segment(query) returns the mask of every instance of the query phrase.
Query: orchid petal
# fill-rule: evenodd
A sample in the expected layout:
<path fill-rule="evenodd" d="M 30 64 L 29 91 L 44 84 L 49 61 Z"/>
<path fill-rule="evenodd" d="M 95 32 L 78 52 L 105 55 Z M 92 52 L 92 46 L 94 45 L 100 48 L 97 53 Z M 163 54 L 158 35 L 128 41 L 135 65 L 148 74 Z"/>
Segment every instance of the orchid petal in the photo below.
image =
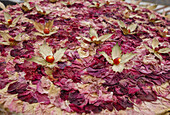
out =
<path fill-rule="evenodd" d="M 113 34 L 107 34 L 100 36 L 98 39 L 99 42 L 101 40 L 103 42 L 111 37 Z"/>
<path fill-rule="evenodd" d="M 54 20 L 51 21 L 50 19 L 45 25 L 45 28 L 48 28 L 51 32 L 53 24 Z"/>
<path fill-rule="evenodd" d="M 155 52 L 154 55 L 162 61 L 162 56 L 158 53 Z"/>
<path fill-rule="evenodd" d="M 121 52 L 122 52 L 120 47 L 119 46 L 117 42 L 116 44 L 112 49 L 112 59 L 114 59 L 118 57 L 121 57 Z"/>
<path fill-rule="evenodd" d="M 169 53 L 170 52 L 170 48 L 162 48 L 161 50 L 160 48 L 158 52 L 161 53 Z"/>
<path fill-rule="evenodd" d="M 118 20 L 118 23 L 121 28 L 126 28 L 126 26 L 124 22 L 120 20 Z"/>
<path fill-rule="evenodd" d="M 122 72 L 124 68 L 124 64 L 122 63 L 121 63 L 117 65 L 113 65 L 112 67 L 113 71 L 118 72 Z"/>
<path fill-rule="evenodd" d="M 99 54 L 102 54 L 110 64 L 113 64 L 113 60 L 110 58 L 112 57 L 110 57 L 104 52 L 99 52 Z"/>
<path fill-rule="evenodd" d="M 67 48 L 59 48 L 61 49 L 57 50 L 55 54 L 54 53 L 55 62 L 58 62 L 63 56 Z"/>
<path fill-rule="evenodd" d="M 4 10 L 6 8 L 4 4 L 1 2 L 0 3 L 0 8 Z"/>
<path fill-rule="evenodd" d="M 42 24 L 35 22 L 33 22 L 34 26 L 36 29 L 38 31 L 42 33 L 43 33 L 44 26 Z"/>
<path fill-rule="evenodd" d="M 90 28 L 89 32 L 90 36 L 90 37 L 95 36 L 97 39 L 98 37 L 98 35 L 96 31 L 94 30 L 96 29 Z"/>
<path fill-rule="evenodd" d="M 148 46 L 144 44 L 145 48 L 151 53 L 154 53 L 154 50 L 149 47 Z"/>
<path fill-rule="evenodd" d="M 130 32 L 134 32 L 132 31 L 136 30 L 137 26 L 137 24 L 130 24 L 132 25 L 128 26 L 127 30 L 130 30 Z"/>
<path fill-rule="evenodd" d="M 15 26 L 18 21 L 21 17 L 23 15 L 20 15 L 14 19 L 12 23 L 12 25 L 14 25 Z"/>
<path fill-rule="evenodd" d="M 83 37 L 83 39 L 89 42 L 92 42 L 90 38 Z"/>
<path fill-rule="evenodd" d="M 15 37 L 14 39 L 17 41 L 21 41 L 21 36 L 24 34 L 20 33 L 16 36 Z"/>
<path fill-rule="evenodd" d="M 123 55 L 121 59 L 121 63 L 126 63 L 127 62 L 135 56 L 138 54 L 131 53 L 127 53 Z"/>
<path fill-rule="evenodd" d="M 152 41 L 152 47 L 154 50 L 157 46 L 158 48 L 159 42 L 155 37 Z"/>
<path fill-rule="evenodd" d="M 8 34 L 3 32 L 0 32 L 0 34 L 5 41 L 7 41 L 11 38 L 13 37 Z"/>
<path fill-rule="evenodd" d="M 47 56 L 52 55 L 53 55 L 51 47 L 49 47 L 45 42 L 42 46 L 41 44 L 39 51 L 41 55 L 42 55 L 45 60 Z"/>
<path fill-rule="evenodd" d="M 30 60 L 29 58 L 28 61 L 31 61 L 44 66 L 44 65 L 48 64 L 47 63 L 43 58 L 36 56 L 34 58 L 33 56 Z"/>
<path fill-rule="evenodd" d="M 12 19 L 11 15 L 9 13 L 5 12 L 4 13 L 4 17 L 6 22 L 8 22 L 9 19 Z"/>

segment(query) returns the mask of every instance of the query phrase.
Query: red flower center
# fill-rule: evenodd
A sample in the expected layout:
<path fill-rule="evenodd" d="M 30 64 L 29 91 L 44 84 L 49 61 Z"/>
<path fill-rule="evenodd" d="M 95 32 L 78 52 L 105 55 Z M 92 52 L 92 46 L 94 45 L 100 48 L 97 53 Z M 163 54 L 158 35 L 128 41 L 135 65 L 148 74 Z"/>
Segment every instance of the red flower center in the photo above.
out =
<path fill-rule="evenodd" d="M 115 58 L 113 61 L 115 65 L 118 65 L 120 63 L 121 59 L 122 58 L 117 57 L 119 58 Z"/>
<path fill-rule="evenodd" d="M 10 43 L 11 42 L 15 41 L 15 39 L 13 38 L 9 38 Z"/>
<path fill-rule="evenodd" d="M 93 36 L 90 38 L 92 42 L 93 41 L 95 41 L 93 40 L 97 37 L 95 36 Z"/>
<path fill-rule="evenodd" d="M 50 32 L 48 28 L 45 28 L 44 31 L 45 34 L 49 34 Z"/>
<path fill-rule="evenodd" d="M 131 33 L 130 29 L 128 29 L 128 33 Z"/>
<path fill-rule="evenodd" d="M 12 20 L 10 19 L 8 19 L 8 24 L 12 24 Z"/>
<path fill-rule="evenodd" d="M 50 63 L 53 63 L 54 61 L 54 56 L 50 55 L 46 57 L 46 61 Z"/>

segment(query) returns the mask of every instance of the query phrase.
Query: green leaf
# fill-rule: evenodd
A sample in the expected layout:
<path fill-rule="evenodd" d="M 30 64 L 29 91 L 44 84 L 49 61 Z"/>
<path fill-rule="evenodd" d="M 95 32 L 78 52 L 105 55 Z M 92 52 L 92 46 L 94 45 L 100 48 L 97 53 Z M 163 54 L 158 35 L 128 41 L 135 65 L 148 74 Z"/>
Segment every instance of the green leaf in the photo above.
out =
<path fill-rule="evenodd" d="M 148 46 L 144 44 L 145 48 L 151 53 L 154 53 L 154 50 L 149 47 Z"/>
<path fill-rule="evenodd" d="M 98 37 L 98 35 L 96 31 L 94 30 L 96 29 L 90 28 L 89 32 L 90 36 L 90 37 L 95 36 L 97 39 Z"/>
<path fill-rule="evenodd" d="M 118 23 L 121 28 L 126 28 L 126 26 L 124 22 L 120 20 L 118 20 Z"/>
<path fill-rule="evenodd" d="M 146 7 L 150 10 L 154 10 L 157 6 L 156 4 L 154 5 Z"/>
<path fill-rule="evenodd" d="M 158 52 L 161 53 L 169 53 L 170 52 L 170 48 L 162 48 L 161 50 L 160 48 Z"/>
<path fill-rule="evenodd" d="M 0 3 L 0 8 L 4 10 L 6 8 L 4 4 L 1 2 Z"/>
<path fill-rule="evenodd" d="M 127 30 L 130 30 L 130 32 L 134 32 L 132 31 L 136 30 L 137 26 L 137 24 L 130 24 L 132 25 L 128 26 Z"/>
<path fill-rule="evenodd" d="M 159 53 L 155 52 L 154 51 L 154 55 L 160 59 L 162 62 L 162 57 Z"/>
<path fill-rule="evenodd" d="M 45 44 L 41 45 L 39 51 L 41 55 L 42 55 L 45 60 L 47 56 L 52 55 L 53 55 L 51 47 L 48 46 L 47 43 L 43 43 Z"/>
<path fill-rule="evenodd" d="M 46 60 L 40 57 L 36 56 L 34 58 L 33 56 L 30 60 L 29 58 L 28 61 L 31 61 L 44 66 L 45 65 L 48 63 L 45 61 Z"/>
<path fill-rule="evenodd" d="M 112 59 L 114 59 L 118 57 L 121 57 L 121 52 L 122 52 L 120 47 L 119 46 L 117 42 L 116 44 L 112 49 Z"/>
<path fill-rule="evenodd" d="M 157 46 L 158 48 L 159 42 L 155 37 L 152 41 L 152 47 L 154 50 Z"/>
<path fill-rule="evenodd" d="M 110 57 L 104 52 L 99 52 L 99 54 L 103 55 L 109 63 L 113 65 L 113 61 L 111 57 Z"/>
<path fill-rule="evenodd" d="M 121 63 L 126 63 L 127 62 L 135 56 L 138 54 L 131 53 L 127 53 L 123 55 L 122 55 L 121 59 Z"/>
<path fill-rule="evenodd" d="M 57 50 L 55 54 L 54 53 L 55 62 L 58 62 L 63 56 L 67 48 L 59 48 L 61 49 Z"/>
<path fill-rule="evenodd" d="M 118 72 L 122 72 L 124 68 L 124 63 L 121 63 L 117 65 L 113 65 L 112 67 L 113 71 Z"/>
<path fill-rule="evenodd" d="M 103 42 L 111 37 L 113 34 L 107 34 L 100 36 L 98 39 L 99 42 L 101 40 Z"/>
<path fill-rule="evenodd" d="M 5 12 L 4 13 L 4 17 L 6 22 L 8 22 L 9 19 L 13 19 L 12 18 L 9 13 Z"/>
<path fill-rule="evenodd" d="M 92 42 L 90 38 L 83 37 L 83 39 L 89 42 Z"/>

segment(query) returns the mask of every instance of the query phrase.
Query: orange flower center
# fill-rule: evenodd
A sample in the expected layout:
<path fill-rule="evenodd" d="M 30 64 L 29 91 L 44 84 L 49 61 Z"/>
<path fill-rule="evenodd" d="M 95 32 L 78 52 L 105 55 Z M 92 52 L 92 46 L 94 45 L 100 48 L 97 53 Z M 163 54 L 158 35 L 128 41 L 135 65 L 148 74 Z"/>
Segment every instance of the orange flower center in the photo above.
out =
<path fill-rule="evenodd" d="M 12 20 L 10 19 L 8 19 L 8 24 L 12 24 Z"/>
<path fill-rule="evenodd" d="M 45 34 L 49 34 L 50 32 L 48 28 L 45 28 L 44 31 Z"/>
<path fill-rule="evenodd" d="M 113 61 L 115 65 L 117 65 L 121 62 L 121 58 L 117 57 L 119 58 L 115 58 Z"/>
<path fill-rule="evenodd" d="M 50 63 L 53 63 L 54 61 L 54 56 L 50 55 L 46 57 L 46 61 Z"/>

